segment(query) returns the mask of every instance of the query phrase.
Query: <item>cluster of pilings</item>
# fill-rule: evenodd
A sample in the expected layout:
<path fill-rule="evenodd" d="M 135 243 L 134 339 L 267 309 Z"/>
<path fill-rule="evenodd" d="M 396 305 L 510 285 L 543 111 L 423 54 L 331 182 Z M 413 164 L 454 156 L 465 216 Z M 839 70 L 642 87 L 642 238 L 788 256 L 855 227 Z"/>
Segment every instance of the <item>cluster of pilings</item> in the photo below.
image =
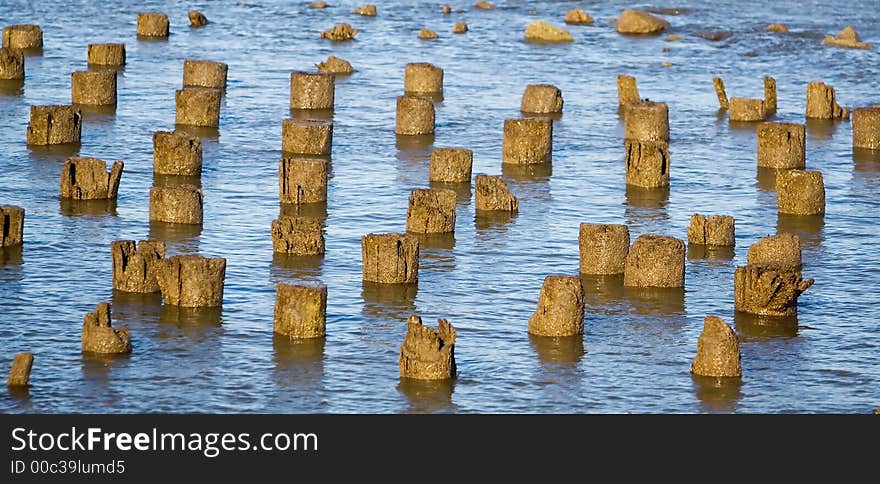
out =
<path fill-rule="evenodd" d="M 282 215 L 271 223 L 273 251 L 298 257 L 325 254 L 323 218 L 285 215 L 285 206 L 301 207 L 327 204 L 332 146 L 336 76 L 352 72 L 347 62 L 332 57 L 315 72 L 298 71 L 290 73 L 290 118 L 282 119 L 279 194 Z M 158 182 L 150 190 L 149 222 L 201 226 L 204 219 L 204 196 L 198 181 L 203 166 L 202 143 L 188 128 L 219 129 L 222 100 L 227 87 L 227 63 L 189 59 L 183 62 L 183 85 L 176 93 L 175 130 L 153 133 L 153 172 Z M 432 187 L 411 190 L 404 232 L 368 233 L 361 238 L 362 279 L 365 284 L 418 284 L 420 235 L 455 233 L 458 187 L 472 188 L 473 150 L 456 146 L 433 149 L 427 178 Z M 767 121 L 777 110 L 776 80 L 764 77 L 764 98 L 728 98 L 721 78 L 712 79 L 721 109 L 729 110 L 729 121 L 757 122 L 757 168 L 776 170 L 777 207 L 780 214 L 821 215 L 826 210 L 822 173 L 806 170 L 805 125 Z M 161 294 L 163 304 L 191 308 L 222 306 L 227 260 L 196 255 L 169 255 L 163 240 L 115 240 L 111 245 L 113 291 Z M 647 233 L 632 241 L 627 225 L 582 223 L 579 232 L 580 274 L 622 277 L 621 285 L 633 288 L 684 288 L 686 242 L 673 236 Z M 782 234 L 762 239 L 749 247 L 747 265 L 735 268 L 734 280 L 735 310 L 773 319 L 796 316 L 798 298 L 814 281 L 803 277 L 799 237 Z M 114 106 L 118 103 L 117 71 L 126 65 L 126 44 L 88 44 L 87 69 L 71 73 L 71 105 L 32 106 L 26 136 L 28 145 L 79 144 L 82 130 L 82 110 L 92 106 Z M 641 100 L 634 76 L 617 76 L 619 110 L 624 119 L 625 185 L 651 189 L 667 189 L 670 182 L 670 147 L 669 108 L 666 103 Z M 501 165 L 548 165 L 552 162 L 554 121 L 561 117 L 564 103 L 561 89 L 551 84 L 527 84 L 520 101 L 520 117 L 504 120 Z M 526 331 L 538 337 L 584 337 L 585 291 L 580 275 L 552 274 L 545 278 Z M 457 373 L 454 352 L 457 330 L 443 318 L 436 329 L 424 327 L 419 316 L 410 316 L 399 358 L 400 377 L 427 380 L 454 378 Z M 395 133 L 399 136 L 434 135 L 436 126 L 435 104 L 444 100 L 443 69 L 425 61 L 405 65 L 403 94 L 396 98 Z M 328 287 L 323 284 L 286 284 L 276 284 L 273 332 L 296 340 L 326 337 Z M 124 163 L 88 157 L 67 158 L 60 175 L 60 198 L 76 200 L 114 200 L 118 195 Z M 742 369 L 736 333 L 720 317 L 708 315 L 690 371 L 698 376 L 741 377 Z M 132 352 L 132 339 L 127 328 L 112 328 L 110 303 L 102 302 L 83 318 L 81 347 L 84 353 L 125 354 Z M 0 79 L 24 81 L 26 56 L 43 53 L 42 29 L 35 25 L 6 26 L 0 51 Z M 735 247 L 736 241 L 734 216 L 693 214 L 687 232 L 687 245 L 698 247 Z M 475 212 L 518 213 L 519 204 L 502 177 L 478 174 L 474 178 Z M 806 118 L 848 119 L 851 111 L 838 105 L 833 87 L 817 81 L 806 86 Z M 880 106 L 852 110 L 853 148 L 880 150 Z M 0 205 L 0 247 L 20 246 L 24 241 L 24 208 Z M 170 22 L 166 14 L 149 12 L 137 16 L 137 35 L 140 40 L 168 38 Z M 34 356 L 29 353 L 18 353 L 9 375 L 8 386 L 28 386 Z M 193 29 L 209 23 L 204 14 L 194 10 L 187 14 Z M 376 7 L 367 3 L 355 13 L 375 17 Z"/>

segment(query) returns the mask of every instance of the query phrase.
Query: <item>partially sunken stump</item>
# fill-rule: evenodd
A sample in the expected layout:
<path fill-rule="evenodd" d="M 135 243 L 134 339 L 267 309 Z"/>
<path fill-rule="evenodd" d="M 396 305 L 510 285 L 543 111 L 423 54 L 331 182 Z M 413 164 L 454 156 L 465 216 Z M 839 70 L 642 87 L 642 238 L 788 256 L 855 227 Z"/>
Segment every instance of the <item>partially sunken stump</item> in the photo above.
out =
<path fill-rule="evenodd" d="M 392 284 L 414 283 L 418 282 L 419 246 L 418 238 L 412 235 L 396 233 L 386 234 L 368 234 L 362 237 L 363 281 L 370 282 Z"/>
<path fill-rule="evenodd" d="M 625 264 L 630 245 L 630 235 L 627 225 L 582 223 L 580 227 L 579 239 L 580 255 L 580 272 L 584 274 L 605 275 L 622 274 L 625 270 Z"/>
<path fill-rule="evenodd" d="M 440 380 L 453 378 L 457 373 L 454 354 L 456 332 L 453 326 L 445 319 L 438 319 L 438 329 L 424 327 L 419 316 L 410 316 L 408 322 L 408 330 L 400 350 L 399 367 L 401 377 L 422 380 Z"/>
<path fill-rule="evenodd" d="M 511 194 L 507 185 L 502 178 L 497 176 L 477 175 L 475 181 L 475 192 L 476 196 L 475 209 L 478 211 L 501 211 L 514 213 L 518 212 L 519 201 L 515 196 Z"/>
<path fill-rule="evenodd" d="M 12 366 L 8 375 L 7 384 L 8 387 L 30 387 L 29 380 L 34 358 L 32 353 L 22 352 L 15 355 Z"/>
<path fill-rule="evenodd" d="M 194 28 L 201 27 L 208 24 L 209 22 L 206 16 L 201 12 L 197 10 L 190 10 L 188 13 L 188 17 L 190 21 L 190 26 Z"/>
<path fill-rule="evenodd" d="M 397 96 L 396 121 L 396 134 L 403 135 L 415 135 L 430 134 L 434 133 L 435 127 L 435 110 L 433 102 L 430 98 L 411 95 Z"/>
<path fill-rule="evenodd" d="M 510 164 L 527 164 L 548 163 L 552 162 L 552 140 L 553 126 L 551 120 L 543 119 L 507 119 L 504 123 L 504 131 L 502 147 L 502 162 Z"/>
<path fill-rule="evenodd" d="M 450 183 L 470 183 L 472 172 L 473 150 L 462 148 L 436 148 L 432 150 L 429 169 L 429 181 L 433 182 Z"/>
<path fill-rule="evenodd" d="M 76 71 L 71 74 L 71 98 L 73 104 L 94 105 L 117 105 L 117 75 L 115 71 L 104 71 Z"/>
<path fill-rule="evenodd" d="M 334 107 L 335 85 L 335 78 L 334 74 L 322 73 L 292 72 L 290 82 L 290 109 L 305 109 L 332 110 Z"/>
<path fill-rule="evenodd" d="M 812 215 L 825 214 L 825 193 L 822 172 L 801 170 L 787 170 L 777 174 L 776 183 L 778 213 L 805 215 Z"/>
<path fill-rule="evenodd" d="M 726 215 L 715 215 L 707 216 L 700 214 L 693 214 L 691 218 L 688 230 L 688 243 L 699 245 L 730 246 L 735 246 L 735 222 L 734 217 Z"/>
<path fill-rule="evenodd" d="M 740 98 L 735 97 L 730 99 L 729 106 L 729 117 L 730 121 L 752 122 L 765 120 L 766 114 L 764 100 L 760 99 Z"/>
<path fill-rule="evenodd" d="M 666 103 L 645 101 L 640 101 L 626 104 L 624 120 L 625 139 L 644 141 L 661 141 L 669 143 L 669 136 L 668 107 Z"/>
<path fill-rule="evenodd" d="M 115 161 L 109 171 L 104 160 L 93 158 L 71 157 L 66 160 L 62 169 L 60 183 L 60 197 L 79 200 L 116 199 L 124 164 L 120 161 Z"/>
<path fill-rule="evenodd" d="M 162 260 L 158 263 L 157 278 L 164 304 L 186 307 L 217 307 L 222 305 L 226 265 L 226 258 L 207 258 L 196 254 L 186 256 L 176 256 Z"/>
<path fill-rule="evenodd" d="M 169 34 L 169 21 L 168 16 L 162 13 L 149 12 L 145 13 L 139 13 L 137 17 L 137 36 L 160 38 L 167 38 Z"/>
<path fill-rule="evenodd" d="M 792 234 L 781 234 L 774 236 L 768 236 L 761 239 L 749 247 L 747 258 L 747 265 L 761 265 L 782 267 L 788 269 L 800 270 L 802 263 L 800 243 L 799 236 Z"/>
<path fill-rule="evenodd" d="M 302 121 L 290 118 L 282 120 L 282 151 L 287 153 L 307 155 L 330 155 L 332 148 L 333 123 L 329 121 L 322 121 L 310 120 Z"/>
<path fill-rule="evenodd" d="M 323 338 L 326 333 L 326 316 L 327 290 L 326 286 L 289 285 L 282 283 L 277 283 L 273 326 L 274 332 L 288 337 L 292 339 L 300 339 Z"/>
<path fill-rule="evenodd" d="M 318 219 L 303 217 L 294 217 L 284 216 L 272 222 L 271 228 L 274 252 L 295 255 L 319 255 L 325 253 L 325 242 L 322 230 L 322 222 Z"/>
<path fill-rule="evenodd" d="M 444 73 L 443 69 L 432 64 L 428 63 L 410 63 L 405 66 L 404 83 L 404 91 L 408 93 L 431 94 L 442 93 Z"/>
<path fill-rule="evenodd" d="M 624 278 L 624 286 L 645 287 L 684 287 L 685 259 L 685 246 L 684 242 L 674 237 L 651 234 L 646 234 L 636 238 L 626 258 Z"/>
<path fill-rule="evenodd" d="M 95 310 L 84 317 L 82 332 L 82 351 L 86 353 L 107 354 L 127 354 L 131 352 L 131 339 L 127 328 L 116 329 L 111 327 L 110 313 L 111 309 L 110 304 L 106 302 L 100 302 Z"/>
<path fill-rule="evenodd" d="M 528 332 L 535 335 L 542 336 L 563 337 L 583 334 L 583 328 L 585 295 L 581 280 L 578 276 L 551 275 L 546 277 L 542 286 L 536 310 L 529 320 L 528 327 Z"/>
<path fill-rule="evenodd" d="M 2 47 L 21 50 L 41 49 L 43 46 L 43 38 L 42 31 L 39 25 L 31 24 L 18 24 L 4 27 L 2 33 Z"/>
<path fill-rule="evenodd" d="M 711 377 L 738 377 L 742 376 L 741 357 L 738 339 L 732 328 L 719 317 L 708 315 L 704 321 L 704 327 L 697 344 L 697 354 L 692 363 L 691 372 L 696 375 Z"/>
<path fill-rule="evenodd" d="M 164 258 L 166 251 L 165 243 L 161 241 L 141 241 L 137 243 L 133 240 L 119 240 L 111 243 L 111 251 L 113 267 L 113 290 L 137 293 L 154 293 L 160 290 L 156 277 L 156 264 Z"/>
<path fill-rule="evenodd" d="M 763 316 L 782 317 L 793 316 L 797 314 L 797 301 L 799 296 L 813 284 L 813 279 L 803 280 L 800 270 L 789 269 L 777 266 L 748 265 L 737 268 L 734 275 L 735 309 L 739 311 Z"/>
<path fill-rule="evenodd" d="M 636 77 L 625 75 L 617 75 L 617 81 L 619 104 L 621 106 L 631 103 L 638 102 L 640 101 L 640 96 L 638 91 Z"/>
<path fill-rule="evenodd" d="M 805 124 L 765 122 L 758 125 L 757 130 L 757 166 L 778 169 L 803 169 L 805 165 Z"/>
<path fill-rule="evenodd" d="M 820 119 L 841 119 L 848 118 L 849 114 L 847 111 L 838 105 L 834 88 L 825 84 L 824 82 L 812 82 L 808 84 L 806 96 L 806 117 Z"/>
<path fill-rule="evenodd" d="M 221 95 L 220 91 L 216 89 L 187 87 L 181 90 L 176 90 L 176 124 L 198 126 L 213 128 L 219 127 Z"/>
<path fill-rule="evenodd" d="M 855 109 L 852 116 L 853 144 L 853 148 L 859 148 L 876 150 L 880 150 L 880 105 L 870 107 Z"/>
<path fill-rule="evenodd" d="M 24 80 L 25 76 L 25 62 L 24 57 L 19 51 L 8 48 L 0 48 L 0 80 Z"/>
<path fill-rule="evenodd" d="M 449 233 L 454 232 L 456 216 L 455 212 L 456 200 L 456 195 L 453 190 L 443 189 L 413 189 L 410 196 L 407 217 L 407 232 L 414 233 Z"/>
<path fill-rule="evenodd" d="M 555 86 L 548 84 L 537 84 L 526 86 L 521 102 L 521 112 L 528 113 L 545 114 L 562 112 L 564 103 L 561 90 Z"/>
<path fill-rule="evenodd" d="M 184 61 L 183 72 L 183 87 L 200 87 L 216 89 L 222 91 L 226 89 L 227 81 L 228 65 L 225 63 L 203 60 L 192 60 L 188 59 Z"/>
<path fill-rule="evenodd" d="M 163 131 L 156 131 L 153 136 L 154 154 L 153 171 L 157 174 L 196 176 L 201 175 L 202 161 L 202 146 L 199 138 L 180 131 L 167 132 Z"/>
<path fill-rule="evenodd" d="M 0 206 L 0 247 L 8 247 L 21 245 L 23 241 L 23 230 L 25 214 L 25 210 L 20 207 L 9 205 Z"/>
<path fill-rule="evenodd" d="M 327 201 L 327 182 L 328 162 L 322 159 L 294 157 L 292 158 L 281 158 L 279 168 L 279 198 L 282 203 L 303 204 L 322 202 Z"/>
<path fill-rule="evenodd" d="M 27 128 L 27 145 L 49 145 L 79 143 L 81 137 L 82 115 L 80 110 L 68 105 L 48 105 L 46 106 L 31 106 L 30 117 L 30 122 Z"/>
<path fill-rule="evenodd" d="M 92 65 L 109 66 L 124 66 L 126 62 L 126 52 L 124 43 L 107 43 L 103 44 L 89 44 L 87 52 L 88 64 Z"/>
<path fill-rule="evenodd" d="M 201 189 L 193 185 L 183 184 L 178 186 L 168 187 L 153 187 L 150 191 L 150 221 L 186 224 L 202 224 L 203 218 L 203 193 Z"/>
<path fill-rule="evenodd" d="M 626 184 L 647 188 L 665 187 L 669 185 L 670 158 L 668 148 L 668 144 L 664 141 L 643 141 L 627 139 L 625 143 L 626 178 Z"/>

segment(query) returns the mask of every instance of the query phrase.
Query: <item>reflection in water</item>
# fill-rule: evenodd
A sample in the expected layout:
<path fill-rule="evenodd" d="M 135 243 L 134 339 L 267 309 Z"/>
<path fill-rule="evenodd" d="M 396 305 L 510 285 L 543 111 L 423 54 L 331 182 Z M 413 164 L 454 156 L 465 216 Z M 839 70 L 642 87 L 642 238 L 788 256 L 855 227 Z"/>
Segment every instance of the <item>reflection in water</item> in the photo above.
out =
<path fill-rule="evenodd" d="M 407 411 L 411 413 L 432 413 L 449 410 L 453 410 L 452 396 L 456 382 L 455 378 L 440 380 L 422 380 L 407 378 L 401 378 L 397 388 L 400 393 L 406 396 L 409 402 L 409 407 Z"/>
<path fill-rule="evenodd" d="M 880 171 L 880 150 L 875 150 L 859 148 L 853 148 L 853 160 L 856 170 L 867 171 Z"/>
<path fill-rule="evenodd" d="M 308 280 L 320 280 L 321 272 L 324 259 L 323 255 L 294 255 L 282 253 L 273 253 L 273 257 L 270 269 L 270 274 L 273 282 L 280 282 L 291 283 L 291 280 L 301 281 Z"/>
<path fill-rule="evenodd" d="M 647 189 L 626 184 L 624 216 L 628 225 L 639 225 L 643 222 L 655 220 L 665 220 L 669 219 L 667 209 L 669 194 L 669 187 Z"/>
<path fill-rule="evenodd" d="M 109 124 L 115 122 L 116 105 L 97 106 L 93 105 L 83 105 L 77 104 L 73 106 L 82 111 L 83 119 L 83 123 L 96 124 Z"/>
<path fill-rule="evenodd" d="M 60 213 L 65 216 L 96 216 L 107 215 L 116 216 L 117 200 L 113 199 L 89 200 L 79 200 L 64 198 L 60 198 Z"/>
<path fill-rule="evenodd" d="M 117 74 L 121 76 L 125 71 L 125 65 L 113 65 L 91 64 L 87 64 L 88 69 L 91 71 L 113 71 L 117 72 Z"/>
<path fill-rule="evenodd" d="M 432 189 L 446 189 L 454 191 L 456 194 L 456 204 L 463 205 L 469 203 L 471 199 L 471 185 L 469 182 L 459 183 L 452 183 L 430 182 L 429 186 Z"/>
<path fill-rule="evenodd" d="M 769 192 L 775 192 L 776 181 L 778 170 L 772 168 L 758 167 L 756 177 L 757 183 L 757 187 L 761 190 Z"/>
<path fill-rule="evenodd" d="M 687 259 L 690 261 L 702 260 L 725 261 L 731 261 L 735 256 L 735 247 L 731 246 L 704 245 L 696 244 L 688 244 L 687 249 Z"/>
<path fill-rule="evenodd" d="M 303 386 L 323 388 L 322 384 L 324 373 L 324 356 L 325 338 L 313 338 L 301 340 L 293 339 L 273 332 L 273 360 L 275 365 L 273 375 L 275 383 L 285 387 L 294 387 L 300 390 L 304 390 Z"/>
<path fill-rule="evenodd" d="M 0 266 L 8 265 L 11 266 L 15 265 L 19 266 L 22 264 L 23 256 L 23 244 L 6 247 L 0 247 Z"/>
<path fill-rule="evenodd" d="M 507 178 L 517 181 L 534 182 L 546 182 L 552 175 L 552 163 L 518 164 L 502 163 L 502 175 Z"/>
<path fill-rule="evenodd" d="M 418 284 L 383 284 L 363 281 L 362 297 L 364 301 L 363 312 L 369 316 L 381 319 L 405 320 L 416 311 L 414 302 L 418 289 Z"/>
<path fill-rule="evenodd" d="M 178 124 L 176 124 L 174 129 L 199 138 L 201 141 L 208 140 L 215 141 L 219 140 L 220 132 L 218 128 Z"/>
<path fill-rule="evenodd" d="M 672 315 L 684 312 L 684 288 L 628 287 L 623 287 L 624 298 L 630 303 L 634 314 L 653 315 Z"/>
<path fill-rule="evenodd" d="M 20 96 L 24 94 L 24 80 L 0 80 L 0 96 L 8 96 L 12 97 L 16 96 Z"/>
<path fill-rule="evenodd" d="M 158 174 L 154 172 L 153 177 L 153 186 L 159 188 L 177 187 L 183 185 L 191 185 L 202 188 L 201 176 L 170 175 L 164 174 Z"/>
<path fill-rule="evenodd" d="M 530 343 L 533 349 L 537 354 L 539 359 L 543 364 L 547 364 L 563 366 L 573 366 L 580 362 L 585 353 L 583 339 L 583 335 L 579 335 L 568 337 L 554 337 L 540 336 L 529 334 Z"/>
<path fill-rule="evenodd" d="M 397 159 L 401 161 L 416 162 L 429 161 L 435 138 L 435 134 L 427 134 L 425 135 L 396 135 L 396 139 Z"/>
<path fill-rule="evenodd" d="M 596 311 L 606 314 L 612 314 L 617 312 L 615 308 L 620 309 L 620 306 L 624 299 L 623 274 L 611 275 L 600 275 L 580 274 L 580 278 L 584 289 L 585 299 L 585 306 L 592 311 Z"/>
<path fill-rule="evenodd" d="M 824 215 L 794 215 L 778 213 L 777 218 L 777 234 L 787 233 L 796 234 L 800 237 L 801 245 L 801 249 L 812 249 L 818 247 L 824 239 L 823 231 L 824 225 Z"/>
<path fill-rule="evenodd" d="M 90 353 L 82 353 L 82 363 L 81 367 L 85 380 L 92 383 L 100 383 L 102 386 L 108 384 L 110 379 L 110 370 L 112 366 L 119 364 L 124 364 L 128 362 L 131 356 L 130 354 L 118 355 L 110 355 Z M 132 341 L 133 351 L 137 350 L 136 346 L 136 341 L 133 337 Z"/>
<path fill-rule="evenodd" d="M 17 404 L 26 404 L 30 403 L 30 386 L 14 386 L 12 387 L 7 387 L 8 393 L 11 398 L 18 401 Z"/>
<path fill-rule="evenodd" d="M 420 97 L 430 99 L 434 103 L 440 103 L 444 101 L 444 96 L 442 92 L 435 93 L 431 93 L 415 92 L 405 91 L 404 94 L 406 95 Z"/>
<path fill-rule="evenodd" d="M 745 121 L 734 121 L 730 120 L 729 123 L 729 128 L 731 132 L 750 132 L 755 133 L 757 125 L 761 122 Z"/>
<path fill-rule="evenodd" d="M 708 377 L 691 374 L 695 392 L 698 399 L 702 402 L 704 411 L 731 412 L 735 411 L 738 403 L 742 396 L 741 392 L 742 380 L 740 377 Z"/>
<path fill-rule="evenodd" d="M 506 232 L 507 228 L 507 224 L 514 220 L 518 214 L 505 211 L 488 211 L 476 210 L 474 220 L 476 229 L 479 231 L 489 231 Z"/>
<path fill-rule="evenodd" d="M 222 321 L 222 307 L 198 308 L 192 308 L 163 304 L 159 314 L 159 324 L 173 325 L 180 329 L 194 330 L 200 333 L 205 329 L 221 327 Z"/>
<path fill-rule="evenodd" d="M 182 224 L 154 221 L 150 221 L 148 236 L 148 240 L 158 240 L 165 241 L 168 252 L 167 257 L 173 256 L 175 252 L 182 253 L 198 253 L 199 247 L 199 237 L 202 231 L 202 224 Z"/>
<path fill-rule="evenodd" d="M 280 205 L 279 216 L 302 217 L 318 219 L 323 223 L 326 221 L 328 214 L 326 202 L 319 202 L 321 203 L 299 204 L 281 203 Z"/>
<path fill-rule="evenodd" d="M 29 151 L 29 159 L 34 162 L 50 161 L 53 162 L 63 162 L 68 158 L 74 156 L 78 156 L 80 148 L 80 143 L 69 143 L 71 144 L 51 145 L 28 145 Z"/>
<path fill-rule="evenodd" d="M 792 338 L 797 336 L 799 327 L 797 316 L 785 317 L 775 317 L 761 316 L 743 312 L 737 311 L 734 316 L 734 325 L 738 333 L 744 336 L 744 340 L 752 340 L 763 341 L 769 339 L 782 337 L 785 338 Z"/>
<path fill-rule="evenodd" d="M 452 250 L 455 246 L 455 238 L 454 233 L 443 233 L 439 234 L 414 234 L 419 241 L 419 269 L 446 272 L 453 271 L 456 267 L 456 260 Z"/>
<path fill-rule="evenodd" d="M 822 119 L 810 118 L 806 118 L 806 123 L 805 121 L 807 136 L 819 140 L 830 140 L 835 133 L 840 122 L 839 120 Z"/>
<path fill-rule="evenodd" d="M 139 324 L 145 321 L 154 321 L 159 318 L 162 301 L 160 293 L 135 293 L 113 290 L 110 302 L 112 306 L 113 318 L 118 321 L 123 326 L 129 326 L 130 323 Z"/>
<path fill-rule="evenodd" d="M 298 121 L 333 121 L 334 111 L 333 109 L 317 109 L 313 110 L 307 109 L 297 109 L 291 108 L 290 111 L 291 118 Z"/>
<path fill-rule="evenodd" d="M 562 119 L 563 113 L 533 113 L 521 112 L 522 118 L 527 119 L 544 119 L 554 121 L 558 121 Z"/>

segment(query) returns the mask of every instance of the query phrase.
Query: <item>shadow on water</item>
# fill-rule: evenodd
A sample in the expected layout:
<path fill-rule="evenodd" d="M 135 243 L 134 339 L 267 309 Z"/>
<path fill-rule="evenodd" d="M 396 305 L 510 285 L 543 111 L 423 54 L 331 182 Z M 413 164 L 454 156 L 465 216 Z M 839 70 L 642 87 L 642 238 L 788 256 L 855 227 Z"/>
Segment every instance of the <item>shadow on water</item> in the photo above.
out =
<path fill-rule="evenodd" d="M 797 316 L 785 317 L 784 318 L 761 316 L 738 311 L 734 315 L 734 325 L 737 331 L 741 336 L 743 341 L 764 341 L 776 338 L 793 338 L 798 335 L 799 327 Z"/>
<path fill-rule="evenodd" d="M 292 387 L 301 390 L 308 390 L 308 387 L 323 389 L 325 338 L 314 338 L 301 340 L 291 339 L 286 336 L 273 333 L 273 357 L 274 367 L 273 380 L 278 384 L 284 387 Z"/>
<path fill-rule="evenodd" d="M 202 186 L 201 176 L 170 175 L 153 173 L 153 186 L 159 188 L 166 188 L 177 187 L 183 185 L 192 185 L 201 188 Z"/>
<path fill-rule="evenodd" d="M 317 109 L 313 110 L 305 109 L 295 109 L 291 108 L 290 111 L 291 118 L 297 121 L 333 121 L 334 115 L 334 109 Z"/>
<path fill-rule="evenodd" d="M 731 246 L 701 245 L 697 244 L 687 244 L 687 257 L 688 261 L 708 260 L 711 261 L 730 261 L 734 259 L 735 255 L 735 247 Z"/>
<path fill-rule="evenodd" d="M 110 124 L 114 122 L 116 113 L 117 105 L 100 106 L 75 104 L 74 106 L 82 112 L 84 123 L 95 124 Z"/>
<path fill-rule="evenodd" d="M 0 97 L 7 96 L 12 97 L 16 97 L 24 95 L 24 80 L 0 80 Z"/>
<path fill-rule="evenodd" d="M 182 224 L 154 221 L 150 221 L 149 225 L 148 240 L 158 240 L 165 241 L 169 252 L 167 256 L 173 256 L 174 252 L 183 253 L 198 253 L 199 247 L 199 240 L 202 230 L 202 224 Z"/>
<path fill-rule="evenodd" d="M 327 203 L 325 202 L 319 202 L 321 203 L 300 204 L 280 203 L 279 216 L 312 218 L 320 220 L 322 224 L 325 222 L 328 216 Z"/>
<path fill-rule="evenodd" d="M 776 186 L 776 181 L 778 170 L 772 168 L 758 167 L 756 177 L 756 186 L 761 190 L 767 192 L 775 192 Z"/>
<path fill-rule="evenodd" d="M 646 315 L 676 315 L 683 314 L 685 309 L 684 298 L 685 293 L 684 288 L 628 287 L 624 287 L 623 290 L 624 297 L 630 304 L 633 314 Z"/>
<path fill-rule="evenodd" d="M 199 138 L 202 141 L 209 140 L 215 142 L 219 141 L 220 135 L 219 128 L 206 127 L 200 126 L 177 124 L 176 123 L 174 129 Z"/>
<path fill-rule="evenodd" d="M 514 221 L 518 214 L 505 211 L 488 211 L 476 210 L 474 218 L 475 228 L 479 231 L 489 231 L 506 232 L 508 224 Z"/>
<path fill-rule="evenodd" d="M 411 315 L 415 313 L 415 300 L 418 290 L 418 284 L 383 284 L 364 281 L 361 295 L 364 302 L 363 313 L 371 317 L 382 319 L 406 320 Z"/>
<path fill-rule="evenodd" d="M 397 390 L 406 397 L 409 403 L 407 413 L 433 413 L 454 410 L 452 399 L 456 382 L 456 378 L 440 380 L 422 380 L 407 378 L 400 378 Z"/>
<path fill-rule="evenodd" d="M 446 189 L 454 191 L 456 194 L 456 203 L 459 205 L 463 205 L 469 203 L 472 195 L 471 190 L 471 184 L 466 182 L 462 183 L 452 183 L 430 182 L 428 186 L 432 189 Z"/>
<path fill-rule="evenodd" d="M 838 120 L 806 118 L 805 124 L 808 137 L 817 140 L 827 140 L 832 138 L 836 132 L 840 123 L 846 121 Z"/>
<path fill-rule="evenodd" d="M 60 213 L 65 216 L 101 216 L 105 215 L 116 216 L 117 199 L 87 200 L 77 200 L 64 198 L 60 198 Z"/>
<path fill-rule="evenodd" d="M 540 336 L 529 334 L 530 343 L 532 348 L 536 353 L 540 362 L 544 364 L 569 367 L 578 364 L 586 353 L 584 348 L 583 335 L 567 337 L 554 337 Z"/>
<path fill-rule="evenodd" d="M 742 397 L 741 389 L 743 380 L 739 377 L 708 377 L 691 374 L 694 390 L 697 397 L 701 402 L 703 410 L 709 412 L 735 412 L 738 403 Z"/>
<path fill-rule="evenodd" d="M 270 268 L 270 275 L 273 281 L 290 283 L 293 280 L 320 280 L 324 259 L 324 255 L 294 255 L 275 252 L 272 261 Z"/>
<path fill-rule="evenodd" d="M 777 234 L 788 233 L 798 235 L 801 241 L 801 245 L 802 249 L 812 249 L 818 247 L 824 240 L 824 215 L 794 215 L 777 213 Z"/>

